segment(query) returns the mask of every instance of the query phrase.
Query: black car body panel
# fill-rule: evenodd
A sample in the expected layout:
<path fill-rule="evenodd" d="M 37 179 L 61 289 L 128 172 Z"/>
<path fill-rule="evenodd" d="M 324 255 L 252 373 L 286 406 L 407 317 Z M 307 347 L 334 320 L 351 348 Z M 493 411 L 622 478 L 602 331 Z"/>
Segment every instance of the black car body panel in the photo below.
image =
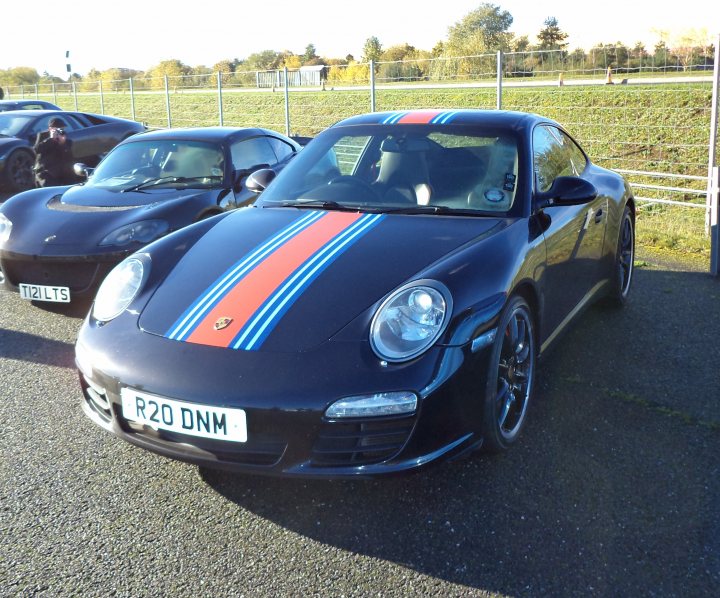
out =
<path fill-rule="evenodd" d="M 622 177 L 591 164 L 577 146 L 558 142 L 558 159 L 573 153 L 575 176 L 591 183 L 597 192 L 573 205 L 539 188 L 551 185 L 537 127 L 553 127 L 552 135 L 566 135 L 557 124 L 534 114 L 475 111 L 417 111 L 362 115 L 342 122 L 318 136 L 270 187 L 253 207 L 200 223 L 155 242 L 131 258 L 146 265 L 144 278 L 127 309 L 103 322 L 90 313 L 78 336 L 77 357 L 86 414 L 100 426 L 143 448 L 200 465 L 274 475 L 336 477 L 371 476 L 413 470 L 482 445 L 489 368 L 504 337 L 498 328 L 518 296 L 530 308 L 538 333 L 531 343 L 544 350 L 582 308 L 611 288 L 616 272 L 619 224 L 634 201 Z M 388 302 L 405 288 L 436 289 L 445 299 L 447 318 L 430 345 L 414 357 L 389 359 L 377 348 L 373 326 Z M 247 440 L 237 442 L 195 435 L 126 417 L 124 399 L 141 402 L 168 399 L 180 405 L 242 410 L 247 419 Z M 469 174 L 458 150 L 476 131 L 490 131 L 489 138 L 517 143 L 516 163 L 500 171 L 500 183 L 484 190 L 485 208 L 467 208 L 478 200 L 475 183 L 463 188 Z M 384 177 L 382 160 L 397 161 L 404 151 L 418 168 L 428 169 L 437 203 L 427 202 L 419 187 L 409 204 L 376 183 Z M 385 416 L 329 416 L 328 408 L 347 397 L 379 397 L 390 393 L 417 396 L 417 408 Z M 346 165 L 329 163 L 323 153 L 341 139 Z M 375 178 L 375 190 L 346 178 L 364 173 Z M 487 153 L 483 145 L 472 145 L 474 155 L 483 161 Z M 505 210 L 495 207 L 508 193 L 515 195 Z M 444 168 L 452 180 L 431 179 Z M 380 188 L 388 199 L 370 200 Z M 421 151 L 428 162 L 416 160 Z"/>
<path fill-rule="evenodd" d="M 61 108 L 56 105 L 46 101 L 30 99 L 22 99 L 20 100 L 0 100 L 0 112 L 16 110 L 61 110 Z"/>
<path fill-rule="evenodd" d="M 226 165 L 211 182 L 198 182 L 153 184 L 133 190 L 130 183 L 136 180 L 133 175 L 115 185 L 93 185 L 93 178 L 87 184 L 30 190 L 12 197 L 0 206 L 0 213 L 12 222 L 12 234 L 0 248 L 0 268 L 5 274 L 5 287 L 16 291 L 20 283 L 69 287 L 71 298 L 91 297 L 107 271 L 125 257 L 145 245 L 149 241 L 130 241 L 123 246 L 103 245 L 102 241 L 115 231 L 138 222 L 161 221 L 167 225 L 161 234 L 167 234 L 194 222 L 252 202 L 257 196 L 246 189 L 232 168 L 231 145 L 247 140 L 273 138 L 295 152 L 301 147 L 280 134 L 262 129 L 209 128 L 157 131 L 135 136 L 118 146 L 118 150 L 144 143 L 201 144 L 217 150 L 219 156 L 224 156 Z M 280 170 L 290 157 L 272 164 Z"/>

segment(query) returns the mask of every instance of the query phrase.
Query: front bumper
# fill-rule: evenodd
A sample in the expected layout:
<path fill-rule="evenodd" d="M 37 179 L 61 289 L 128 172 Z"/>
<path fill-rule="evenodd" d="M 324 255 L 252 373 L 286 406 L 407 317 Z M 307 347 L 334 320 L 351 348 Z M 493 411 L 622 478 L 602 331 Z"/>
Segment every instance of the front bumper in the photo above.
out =
<path fill-rule="evenodd" d="M 100 284 L 110 270 L 127 256 L 130 252 L 118 252 L 92 256 L 59 256 L 27 255 L 3 251 L 0 254 L 0 282 L 7 290 L 18 292 L 18 288 L 21 283 L 52 286 L 69 287 L 72 299 L 92 298 Z"/>
<path fill-rule="evenodd" d="M 189 345 L 143 333 L 132 351 L 125 352 L 123 334 L 115 339 L 113 354 L 104 353 L 97 341 L 106 331 L 85 324 L 79 338 L 85 358 L 79 364 L 84 413 L 99 426 L 134 445 L 171 458 L 213 468 L 268 475 L 334 478 L 376 476 L 405 472 L 456 456 L 480 446 L 481 399 L 478 389 L 484 389 L 484 381 L 476 378 L 488 351 L 473 353 L 467 348 L 434 349 L 409 365 L 382 367 L 364 343 L 328 343 L 314 355 L 266 354 Z M 120 395 L 121 386 L 128 386 L 169 398 L 246 410 L 249 439 L 244 443 L 199 438 L 151 428 L 123 418 Z M 402 389 L 415 391 L 421 399 L 416 413 L 403 416 L 330 420 L 324 416 L 327 406 L 339 398 L 360 393 L 377 392 Z M 138 341 L 137 328 L 133 337 Z"/>

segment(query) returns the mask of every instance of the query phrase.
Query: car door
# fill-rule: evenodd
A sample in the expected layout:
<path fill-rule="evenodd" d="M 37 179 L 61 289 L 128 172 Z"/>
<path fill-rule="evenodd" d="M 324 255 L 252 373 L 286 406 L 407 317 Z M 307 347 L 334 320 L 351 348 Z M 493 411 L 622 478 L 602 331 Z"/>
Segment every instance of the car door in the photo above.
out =
<path fill-rule="evenodd" d="M 545 215 L 549 217 L 544 235 L 547 253 L 546 283 L 544 287 L 546 311 L 546 331 L 551 332 L 557 328 L 574 308 L 594 289 L 599 276 L 608 208 L 607 197 L 600 195 L 588 203 L 572 206 L 552 206 L 544 209 Z M 540 193 L 549 190 L 556 177 L 563 176 L 578 176 L 586 179 L 588 162 L 584 153 L 568 135 L 554 126 L 540 125 L 533 131 L 533 159 L 535 192 Z"/>
<path fill-rule="evenodd" d="M 94 123 L 86 119 L 83 115 L 77 114 L 63 113 L 63 119 L 73 123 L 73 131 L 68 135 L 73 142 L 73 154 L 78 162 L 82 162 L 90 166 L 96 166 L 100 159 L 121 140 L 121 132 L 116 123 Z"/>

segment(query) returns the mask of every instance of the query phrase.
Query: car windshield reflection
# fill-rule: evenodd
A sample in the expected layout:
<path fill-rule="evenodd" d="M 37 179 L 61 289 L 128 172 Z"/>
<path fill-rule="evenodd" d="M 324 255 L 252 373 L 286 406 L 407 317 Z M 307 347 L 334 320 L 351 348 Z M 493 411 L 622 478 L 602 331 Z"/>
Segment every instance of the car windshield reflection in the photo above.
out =
<path fill-rule="evenodd" d="M 87 183 L 88 186 L 121 192 L 140 191 L 156 188 L 215 188 L 222 185 L 225 173 L 224 158 L 221 148 L 205 142 L 173 140 L 147 140 L 128 143 L 118 146 L 101 162 Z"/>
<path fill-rule="evenodd" d="M 10 113 L 2 113 L 0 116 L 0 135 L 11 136 L 17 136 L 34 117 L 24 116 L 22 114 Z"/>
<path fill-rule="evenodd" d="M 412 126 L 386 126 L 340 127 L 328 131 L 313 141 L 286 169 L 261 196 L 259 203 L 262 207 L 289 206 L 300 208 L 349 209 L 414 214 L 495 214 L 511 212 L 515 201 L 518 171 L 517 139 L 507 134 L 459 127 Z"/>

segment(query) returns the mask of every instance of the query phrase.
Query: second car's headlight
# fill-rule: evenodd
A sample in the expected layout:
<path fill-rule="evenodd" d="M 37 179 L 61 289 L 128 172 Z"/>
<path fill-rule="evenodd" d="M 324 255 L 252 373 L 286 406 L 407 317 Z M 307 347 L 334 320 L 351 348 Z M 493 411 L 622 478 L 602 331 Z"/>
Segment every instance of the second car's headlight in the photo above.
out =
<path fill-rule="evenodd" d="M 0 245 L 4 244 L 9 238 L 11 231 L 12 227 L 12 223 L 4 214 L 0 213 Z"/>
<path fill-rule="evenodd" d="M 399 289 L 386 299 L 376 313 L 371 324 L 370 339 L 374 351 L 382 359 L 393 362 L 405 361 L 414 358 L 429 348 L 437 339 L 444 330 L 452 308 L 450 293 L 444 285 L 435 281 L 415 281 Z"/>
<path fill-rule="evenodd" d="M 137 294 L 147 274 L 147 267 L 142 260 L 136 257 L 129 257 L 113 269 L 106 277 L 98 290 L 92 310 L 92 314 L 95 319 L 102 321 L 109 321 L 121 314 L 129 305 Z"/>
<path fill-rule="evenodd" d="M 148 243 L 156 239 L 168 231 L 169 225 L 165 220 L 146 220 L 126 225 L 117 229 L 105 237 L 99 244 L 101 246 L 124 246 L 133 242 Z"/>

